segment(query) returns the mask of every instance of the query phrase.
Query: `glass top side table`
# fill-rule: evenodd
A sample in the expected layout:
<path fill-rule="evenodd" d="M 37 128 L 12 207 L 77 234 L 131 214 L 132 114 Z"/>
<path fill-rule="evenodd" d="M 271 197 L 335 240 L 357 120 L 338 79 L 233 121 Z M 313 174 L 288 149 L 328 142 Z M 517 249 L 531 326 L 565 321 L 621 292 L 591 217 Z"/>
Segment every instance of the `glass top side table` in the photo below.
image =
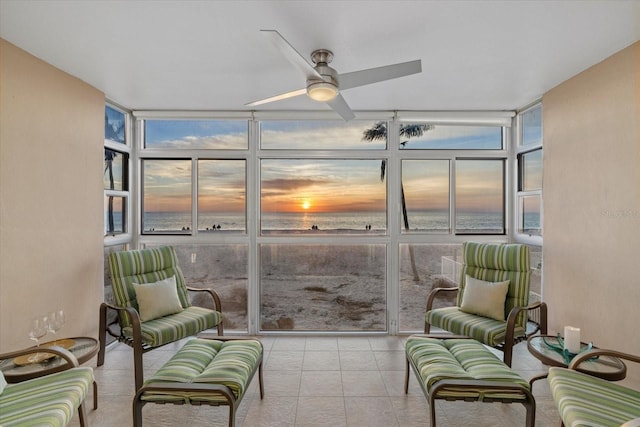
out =
<path fill-rule="evenodd" d="M 582 362 L 577 369 L 578 371 L 610 381 L 617 381 L 625 378 L 627 370 L 626 366 L 622 360 L 618 358 L 610 356 L 600 356 L 596 358 Z M 568 367 L 563 355 L 550 346 L 560 346 L 557 336 L 541 336 L 537 335 L 530 337 L 527 341 L 527 348 L 531 354 L 543 363 L 549 366 L 564 367 Z M 588 344 L 581 343 L 583 351 L 587 349 Z M 547 375 L 530 380 L 530 382 L 546 377 Z"/>
<path fill-rule="evenodd" d="M 97 354 L 99 346 L 96 339 L 88 337 L 74 337 L 72 338 L 65 338 L 41 344 L 42 351 L 38 355 L 39 357 L 31 358 L 24 356 L 18 357 L 11 359 L 0 360 L 0 369 L 8 383 L 14 383 L 24 381 L 55 372 L 60 371 L 63 366 L 66 362 L 60 357 L 46 353 L 46 347 L 54 344 L 66 349 L 74 355 L 80 364 L 85 363 Z"/>

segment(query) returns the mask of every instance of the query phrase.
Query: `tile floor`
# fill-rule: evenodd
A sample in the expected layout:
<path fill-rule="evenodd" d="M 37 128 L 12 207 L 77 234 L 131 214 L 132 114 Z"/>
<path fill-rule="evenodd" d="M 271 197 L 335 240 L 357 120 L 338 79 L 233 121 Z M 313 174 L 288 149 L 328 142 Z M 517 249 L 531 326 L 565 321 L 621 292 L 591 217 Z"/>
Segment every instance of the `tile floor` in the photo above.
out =
<path fill-rule="evenodd" d="M 240 406 L 236 420 L 238 426 L 248 427 L 285 426 L 359 427 L 426 426 L 430 424 L 427 402 L 412 372 L 409 392 L 406 396 L 403 389 L 405 369 L 403 346 L 406 336 L 346 337 L 279 337 L 267 336 L 260 338 L 264 346 L 264 373 L 265 399 L 260 401 L 256 375 Z M 119 343 L 108 348 L 104 365 L 94 370 L 99 389 L 99 408 L 95 412 L 89 404 L 87 408 L 90 425 L 94 427 L 132 426 L 131 404 L 134 393 L 132 349 Z M 507 427 L 524 426 L 525 410 L 521 404 L 452 402 L 437 401 L 437 418 L 439 426 Z M 144 426 L 228 426 L 228 407 L 147 404 L 143 410 Z M 534 391 L 537 405 L 536 426 L 560 426 L 560 421 L 545 380 L 535 382 Z M 545 367 L 528 353 L 525 342 L 515 347 L 513 367 L 526 379 L 546 371 Z M 146 376 L 158 369 L 184 343 L 175 343 L 147 353 L 144 358 Z M 75 426 L 79 425 L 76 415 L 73 421 Z"/>

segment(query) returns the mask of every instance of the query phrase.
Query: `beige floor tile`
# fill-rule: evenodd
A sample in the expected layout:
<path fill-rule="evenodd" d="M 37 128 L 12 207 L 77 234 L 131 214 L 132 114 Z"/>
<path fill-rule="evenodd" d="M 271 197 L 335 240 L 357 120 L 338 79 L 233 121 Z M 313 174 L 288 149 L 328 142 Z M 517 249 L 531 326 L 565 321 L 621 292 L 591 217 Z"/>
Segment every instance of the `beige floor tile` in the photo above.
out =
<path fill-rule="evenodd" d="M 271 396 L 285 396 L 298 397 L 300 389 L 301 373 L 300 371 L 281 371 L 265 370 L 263 374 L 265 393 Z M 254 377 L 254 382 L 256 382 Z"/>
<path fill-rule="evenodd" d="M 283 397 L 273 397 L 265 396 L 264 400 L 256 399 L 252 401 L 248 411 L 242 423 L 242 427 L 294 427 L 298 400 L 297 398 Z"/>
<path fill-rule="evenodd" d="M 343 396 L 343 391 L 342 376 L 340 371 L 303 371 L 301 376 L 300 391 L 300 396 Z"/>
<path fill-rule="evenodd" d="M 370 351 L 344 351 L 340 350 L 340 366 L 343 371 L 356 370 L 376 370 L 378 367 L 374 354 Z"/>
<path fill-rule="evenodd" d="M 336 371 L 341 369 L 340 356 L 338 351 L 305 351 L 302 370 L 331 370 Z"/>
<path fill-rule="evenodd" d="M 388 396 L 382 377 L 379 371 L 342 371 L 342 383 L 345 396 Z"/>
<path fill-rule="evenodd" d="M 371 351 L 371 346 L 368 338 L 362 337 L 338 337 L 338 347 L 340 351 Z"/>
<path fill-rule="evenodd" d="M 299 397 L 295 426 L 298 427 L 347 427 L 344 399 L 340 397 Z"/>
<path fill-rule="evenodd" d="M 345 406 L 348 426 L 359 426 L 366 427 L 374 426 L 395 427 L 399 426 L 390 398 L 386 397 L 345 397 Z"/>
<path fill-rule="evenodd" d="M 269 353 L 264 364 L 266 370 L 302 370 L 302 366 L 304 357 L 304 351 L 281 351 L 271 350 Z"/>
<path fill-rule="evenodd" d="M 305 351 L 338 351 L 338 339 L 335 337 L 315 337 L 307 339 L 305 347 Z"/>
<path fill-rule="evenodd" d="M 404 371 L 406 362 L 405 351 L 374 351 L 373 354 L 375 358 L 377 365 L 378 369 L 382 371 L 399 370 Z"/>

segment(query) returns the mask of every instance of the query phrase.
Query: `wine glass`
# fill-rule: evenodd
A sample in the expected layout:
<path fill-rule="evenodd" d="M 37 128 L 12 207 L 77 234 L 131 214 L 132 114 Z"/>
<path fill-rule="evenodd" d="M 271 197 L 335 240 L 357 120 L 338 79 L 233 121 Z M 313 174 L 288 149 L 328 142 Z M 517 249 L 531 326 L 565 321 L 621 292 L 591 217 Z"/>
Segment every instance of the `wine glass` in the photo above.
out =
<path fill-rule="evenodd" d="M 45 316 L 39 316 L 32 319 L 29 332 L 29 338 L 36 342 L 36 347 L 39 347 L 39 340 L 47 334 L 48 330 L 48 318 Z M 39 360 L 40 354 L 36 353 L 32 356 L 30 356 L 28 360 L 31 362 L 36 362 Z"/>
<path fill-rule="evenodd" d="M 65 315 L 64 310 L 60 309 L 50 312 L 47 318 L 47 325 L 48 331 L 54 334 L 54 346 L 55 344 L 55 333 L 59 330 L 64 326 L 65 322 Z"/>

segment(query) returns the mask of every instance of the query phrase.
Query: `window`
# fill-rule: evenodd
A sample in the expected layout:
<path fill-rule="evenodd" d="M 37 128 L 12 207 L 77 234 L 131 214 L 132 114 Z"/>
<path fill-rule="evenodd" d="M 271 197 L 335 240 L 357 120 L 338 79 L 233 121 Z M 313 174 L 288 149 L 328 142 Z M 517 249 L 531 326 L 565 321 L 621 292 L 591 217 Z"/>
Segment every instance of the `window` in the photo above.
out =
<path fill-rule="evenodd" d="M 450 150 L 475 149 L 478 150 L 501 150 L 503 147 L 502 128 L 497 126 L 473 126 L 451 125 L 423 125 L 419 128 L 420 125 L 415 123 L 402 123 L 400 126 L 400 149 L 427 149 Z"/>
<path fill-rule="evenodd" d="M 450 233 L 450 160 L 402 160 L 402 186 L 401 195 L 404 199 L 401 203 L 405 206 L 402 217 L 403 223 L 401 228 L 403 232 L 416 231 L 432 233 Z"/>
<path fill-rule="evenodd" d="M 348 122 L 331 120 L 282 120 L 278 121 L 260 121 L 260 144 L 262 149 L 294 149 L 317 150 L 346 150 L 350 149 L 385 150 L 387 141 L 387 122 L 383 121 L 377 122 L 358 120 L 353 120 Z M 367 130 L 371 130 L 368 137 L 362 137 Z"/>
<path fill-rule="evenodd" d="M 120 236 L 124 236 L 129 233 L 128 215 L 129 209 L 129 156 L 130 148 L 127 143 L 127 133 L 128 113 L 106 104 L 105 112 L 104 157 L 103 178 L 104 200 L 104 231 L 105 239 Z"/>
<path fill-rule="evenodd" d="M 473 159 L 469 160 L 456 160 L 456 172 L 455 196 L 456 204 L 456 220 L 455 227 L 456 233 L 465 234 L 503 234 L 505 230 L 504 205 L 504 160 L 484 160 Z"/>
<path fill-rule="evenodd" d="M 330 233 L 386 233 L 386 185 L 380 178 L 381 159 L 262 159 L 261 164 L 261 233 L 277 234 L 310 231 L 315 234 Z"/>
<path fill-rule="evenodd" d="M 148 149 L 215 149 L 219 150 L 242 149 L 248 149 L 248 129 L 246 120 L 203 120 L 145 120 L 144 147 Z"/>
<path fill-rule="evenodd" d="M 178 234 L 191 234 L 192 228 L 191 183 L 191 160 L 177 159 L 145 159 L 142 163 L 143 176 L 142 223 L 143 233 Z"/>
<path fill-rule="evenodd" d="M 185 276 L 191 285 L 215 288 L 223 301 L 226 329 L 250 332 L 411 332 L 422 329 L 425 295 L 436 286 L 453 286 L 464 234 L 491 235 L 491 240 L 506 241 L 506 174 L 510 134 L 506 130 L 513 117 L 501 112 L 495 119 L 484 113 L 471 120 L 458 114 L 448 123 L 442 114 L 435 123 L 420 122 L 421 116 L 394 119 L 390 113 L 366 113 L 349 122 L 329 118 L 334 114 L 309 113 L 290 115 L 284 112 L 247 113 L 245 119 L 187 117 L 186 113 L 142 112 L 136 115 L 137 145 L 135 166 L 140 175 L 138 246 L 170 245 L 175 246 Z M 125 156 L 112 159 L 114 192 L 121 186 Z M 114 217 L 127 216 L 116 197 L 113 207 Z M 523 198 L 523 210 L 535 210 L 535 204 Z M 535 170 L 526 169 L 527 182 L 535 182 Z M 533 164 L 533 157 L 525 157 L 525 162 Z"/>
<path fill-rule="evenodd" d="M 223 231 L 246 232 L 246 160 L 224 160 L 198 160 L 198 230 L 204 232 Z"/>
<path fill-rule="evenodd" d="M 517 168 L 518 172 L 516 194 L 516 234 L 540 239 L 542 235 L 542 177 L 543 159 L 542 136 L 542 104 L 537 104 L 520 113 L 518 116 L 520 127 L 519 142 L 517 150 Z M 535 243 L 541 243 L 538 239 Z"/>

